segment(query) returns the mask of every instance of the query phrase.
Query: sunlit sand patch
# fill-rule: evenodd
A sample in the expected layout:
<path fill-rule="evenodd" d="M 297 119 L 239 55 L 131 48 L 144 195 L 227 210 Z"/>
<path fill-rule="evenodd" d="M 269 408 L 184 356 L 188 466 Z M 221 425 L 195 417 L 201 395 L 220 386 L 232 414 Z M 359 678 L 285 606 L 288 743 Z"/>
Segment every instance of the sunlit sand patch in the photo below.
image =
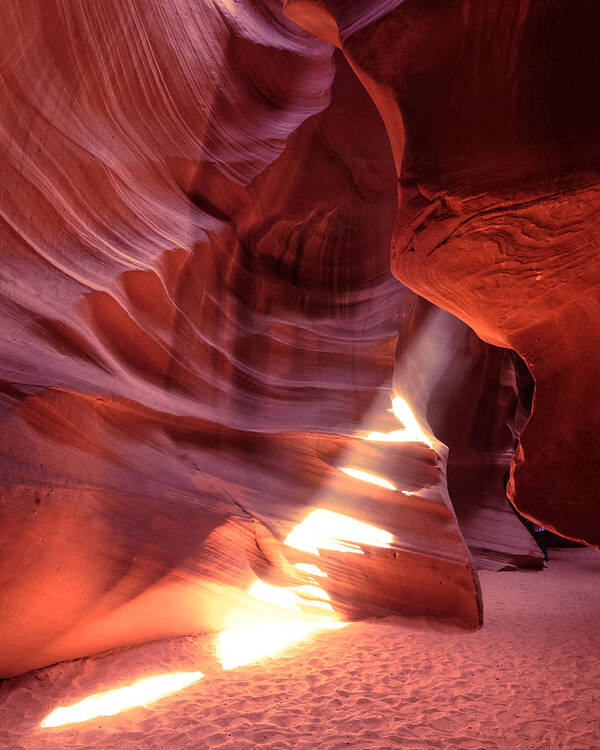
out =
<path fill-rule="evenodd" d="M 140 706 L 145 706 L 167 695 L 178 691 L 202 679 L 204 675 L 200 671 L 171 673 L 154 676 L 127 686 L 92 695 L 73 705 L 55 709 L 41 723 L 41 727 L 55 727 L 67 724 L 83 722 L 101 716 L 113 716 L 125 710 Z"/>
<path fill-rule="evenodd" d="M 330 595 L 314 580 L 328 576 L 318 565 L 311 563 L 294 563 L 295 567 L 307 576 L 307 583 L 289 587 L 276 587 L 257 579 L 247 591 L 250 596 L 290 611 L 312 615 L 312 619 L 274 620 L 229 629 L 218 634 L 216 641 L 216 655 L 224 670 L 234 669 L 274 655 L 291 645 L 321 631 L 342 628 L 350 623 L 341 622 L 330 601 Z M 147 678 L 131 685 L 92 695 L 73 705 L 57 708 L 42 721 L 41 727 L 53 727 L 82 722 L 101 716 L 112 716 L 137 706 L 144 706 L 202 679 L 202 672 L 179 672 Z M 319 549 L 363 554 L 360 544 L 381 547 L 390 547 L 394 535 L 377 527 L 339 513 L 319 508 L 311 512 L 308 517 L 292 530 L 284 542 L 287 546 L 319 556 Z"/>
<path fill-rule="evenodd" d="M 307 577 L 307 583 L 289 587 L 276 587 L 257 579 L 247 592 L 251 597 L 274 605 L 288 611 L 309 614 L 312 619 L 296 620 L 276 620 L 228 629 L 218 635 L 216 641 L 217 657 L 224 670 L 240 667 L 274 655 L 287 647 L 320 631 L 341 628 L 348 624 L 340 621 L 330 601 L 330 596 L 315 580 L 328 576 L 316 563 L 297 563 L 293 565 Z M 137 706 L 144 706 L 199 681 L 204 676 L 200 671 L 164 674 L 148 678 L 127 686 L 92 695 L 72 705 L 57 708 L 42 721 L 41 727 L 53 727 L 82 722 L 101 716 L 112 716 Z M 290 532 L 284 543 L 290 547 L 319 556 L 319 549 L 364 555 L 361 545 L 389 548 L 393 540 L 392 534 L 375 526 L 335 512 L 318 507 Z M 392 400 L 392 412 L 403 423 L 403 428 L 389 433 L 370 432 L 366 439 L 391 442 L 416 441 L 433 445 L 419 425 L 406 401 L 399 396 Z M 345 466 L 340 470 L 353 478 L 393 490 L 397 488 L 387 479 L 355 467 Z"/>
<path fill-rule="evenodd" d="M 340 467 L 340 470 L 344 473 L 359 480 L 363 481 L 386 488 L 386 489 L 395 490 L 396 488 L 394 484 L 380 476 L 363 470 L 352 467 Z"/>
<path fill-rule="evenodd" d="M 320 619 L 289 621 L 275 621 L 229 629 L 219 634 L 217 638 L 217 656 L 224 669 L 231 669 L 255 662 L 265 657 L 274 655 L 286 647 L 320 631 L 341 628 L 350 623 L 340 622 L 330 602 L 330 595 L 314 581 L 294 587 L 276 587 L 257 580 L 248 591 L 251 596 L 280 606 L 289 610 L 305 610 L 309 608 L 322 608 L 324 616 Z M 318 508 L 292 530 L 285 540 L 284 545 L 319 556 L 319 550 L 329 550 L 362 554 L 361 544 L 379 547 L 390 547 L 394 536 L 387 531 L 345 515 L 324 509 Z M 316 565 L 309 563 L 296 563 L 295 567 L 313 577 L 322 578 L 328 575 Z"/>
<path fill-rule="evenodd" d="M 350 623 L 328 620 L 316 620 L 314 621 L 284 621 L 272 622 L 229 629 L 220 633 L 217 638 L 217 656 L 223 668 L 227 670 L 246 665 L 276 654 L 289 646 L 298 642 L 317 632 L 345 627 Z"/>

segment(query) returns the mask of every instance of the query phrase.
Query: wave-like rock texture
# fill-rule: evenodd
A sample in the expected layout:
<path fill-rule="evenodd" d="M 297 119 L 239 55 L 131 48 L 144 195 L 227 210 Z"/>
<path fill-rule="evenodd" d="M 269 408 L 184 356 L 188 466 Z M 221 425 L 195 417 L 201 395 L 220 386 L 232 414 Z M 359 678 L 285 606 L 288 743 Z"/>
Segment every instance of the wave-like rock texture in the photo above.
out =
<path fill-rule="evenodd" d="M 445 617 L 475 628 L 482 618 L 477 579 L 447 494 L 447 448 L 426 427 L 436 419 L 435 396 L 420 393 L 423 371 L 405 366 L 417 333 L 410 324 L 417 297 L 389 274 L 389 250 L 397 209 L 397 177 L 390 140 L 375 105 L 340 51 L 287 20 L 278 2 L 113 1 L 84 3 L 20 0 L 6 9 L 2 32 L 0 122 L 3 266 L 1 271 L 0 430 L 2 579 L 0 673 L 5 676 L 63 659 L 146 639 L 224 627 L 274 615 L 270 605 L 247 594 L 255 581 L 289 589 L 308 584 L 290 617 L 313 617 L 320 609 L 314 586 L 323 587 L 340 616 L 396 613 Z M 282 543 L 317 508 L 348 516 L 381 530 L 355 542 L 341 525 L 332 530 L 347 543 L 315 554 Z M 370 432 L 390 433 L 403 427 L 389 411 L 393 394 L 408 398 L 426 431 L 407 442 L 364 440 Z M 374 485 L 339 471 L 342 466 L 382 476 L 393 488 Z M 327 579 L 295 566 L 316 562 Z M 517 420 L 499 408 L 489 422 Z M 471 354 L 486 362 L 487 347 Z M 465 336 L 449 327 L 447 336 Z"/>
<path fill-rule="evenodd" d="M 481 341 L 473 331 L 457 318 L 417 297 L 400 330 L 397 350 L 404 353 L 396 368 L 394 386 L 397 391 L 410 394 L 411 403 L 422 412 L 436 437 L 450 447 L 447 471 L 449 493 L 462 531 L 478 567 L 488 569 L 543 568 L 543 554 L 531 535 L 517 518 L 505 495 L 505 485 L 519 435 L 530 412 L 533 383 L 527 368 L 513 351 L 492 346 Z"/>
<path fill-rule="evenodd" d="M 562 534 L 599 546 L 598 424 L 600 419 L 598 320 L 600 313 L 599 231 L 600 103 L 597 93 L 600 80 L 600 50 L 593 34 L 600 21 L 600 7 L 597 3 L 570 4 L 557 0 L 503 1 L 455 0 L 445 3 L 402 1 L 288 0 L 286 12 L 324 38 L 337 42 L 377 105 L 390 137 L 399 178 L 398 213 L 392 245 L 392 271 L 402 282 L 422 296 L 462 319 L 489 343 L 517 350 L 535 378 L 534 409 L 521 438 L 508 490 L 521 513 Z"/>

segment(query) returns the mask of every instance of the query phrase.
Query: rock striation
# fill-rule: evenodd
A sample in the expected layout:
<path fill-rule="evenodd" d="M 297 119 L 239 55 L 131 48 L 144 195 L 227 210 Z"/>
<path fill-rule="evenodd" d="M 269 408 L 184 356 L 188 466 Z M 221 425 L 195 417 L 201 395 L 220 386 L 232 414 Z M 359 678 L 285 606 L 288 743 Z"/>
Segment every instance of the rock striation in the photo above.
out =
<path fill-rule="evenodd" d="M 541 555 L 505 500 L 503 481 L 512 461 L 510 496 L 522 513 L 568 536 L 599 544 L 600 523 L 594 514 L 597 413 L 594 336 L 598 287 L 594 215 L 597 199 L 596 99 L 585 95 L 599 69 L 591 35 L 598 12 L 591 7 L 568 12 L 563 3 L 451 2 L 308 0 L 207 0 L 110 0 L 86 3 L 20 0 L 6 9 L 0 63 L 0 241 L 3 251 L 0 285 L 0 676 L 14 675 L 50 663 L 145 640 L 278 618 L 359 617 L 392 614 L 439 616 L 473 629 L 482 622 L 476 567 L 541 566 Z"/>
<path fill-rule="evenodd" d="M 8 8 L 3 34 L 15 43 L 1 59 L 2 242 L 0 371 L 1 577 L 2 582 L 0 672 L 3 676 L 128 643 L 274 617 L 315 617 L 326 603 L 343 618 L 392 613 L 445 617 L 474 628 L 482 621 L 477 579 L 449 498 L 446 481 L 448 450 L 429 429 L 427 413 L 396 415 L 390 413 L 393 397 L 413 398 L 397 389 L 411 337 L 397 338 L 418 298 L 389 274 L 389 250 L 397 209 L 397 177 L 388 136 L 376 107 L 342 53 L 287 20 L 278 2 L 212 3 L 177 2 L 60 4 L 24 0 Z M 268 588 L 300 590 L 300 602 L 291 613 L 250 593 L 257 581 Z M 322 547 L 294 546 L 286 541 L 308 522 Z M 315 519 L 333 521 L 333 529 L 314 528 Z M 365 481 L 356 470 L 386 482 Z"/>
<path fill-rule="evenodd" d="M 398 211 L 392 244 L 392 273 L 409 288 L 465 321 L 486 342 L 516 350 L 535 378 L 533 409 L 513 462 L 508 492 L 522 514 L 564 535 L 598 546 L 600 539 L 597 480 L 599 399 L 596 385 L 598 368 L 597 321 L 599 313 L 598 237 L 597 233 L 600 105 L 596 92 L 600 73 L 599 50 L 592 37 L 600 12 L 595 3 L 574 7 L 561 2 L 481 2 L 457 0 L 443 4 L 405 0 L 346 2 L 342 0 L 324 0 L 310 4 L 304 0 L 289 0 L 285 11 L 300 21 L 311 15 L 313 32 L 337 43 L 379 108 L 392 144 L 399 181 Z"/>
<path fill-rule="evenodd" d="M 530 413 L 533 382 L 527 368 L 513 351 L 492 346 L 481 341 L 461 320 L 417 297 L 412 308 L 401 326 L 398 343 L 399 357 L 395 373 L 395 389 L 408 395 L 409 400 L 420 408 L 435 435 L 450 448 L 447 470 L 449 492 L 462 532 L 479 568 L 500 570 L 518 567 L 543 568 L 543 555 L 533 538 L 518 519 L 506 498 L 505 486 L 520 432 Z"/>

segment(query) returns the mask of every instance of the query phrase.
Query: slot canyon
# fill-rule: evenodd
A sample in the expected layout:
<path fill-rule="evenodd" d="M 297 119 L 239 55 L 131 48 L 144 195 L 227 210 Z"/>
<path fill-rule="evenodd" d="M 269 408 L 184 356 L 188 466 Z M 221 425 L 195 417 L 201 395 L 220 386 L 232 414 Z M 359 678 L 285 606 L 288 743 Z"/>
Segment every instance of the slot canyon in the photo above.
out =
<path fill-rule="evenodd" d="M 408 748 L 600 748 L 600 674 L 596 666 L 600 529 L 600 136 L 600 5 L 582 0 L 54 0 L 14 0 L 1 8 L 0 104 L 0 744 L 7 748 Z"/>

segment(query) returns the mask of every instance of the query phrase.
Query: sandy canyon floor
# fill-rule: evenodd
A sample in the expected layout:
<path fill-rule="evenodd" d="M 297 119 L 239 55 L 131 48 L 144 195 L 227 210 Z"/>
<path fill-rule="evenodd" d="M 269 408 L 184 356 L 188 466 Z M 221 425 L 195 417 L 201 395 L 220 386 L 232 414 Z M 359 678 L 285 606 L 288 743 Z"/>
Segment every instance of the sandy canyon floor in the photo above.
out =
<path fill-rule="evenodd" d="M 552 550 L 549 567 L 542 572 L 481 573 L 486 617 L 484 629 L 473 634 L 435 623 L 394 618 L 357 623 L 340 630 L 319 633 L 271 658 L 224 672 L 214 659 L 214 635 L 180 638 L 53 666 L 0 684 L 0 747 L 7 749 L 118 748 L 214 748 L 234 750 L 245 748 L 379 748 L 480 750 L 484 748 L 594 750 L 600 747 L 600 554 L 592 550 Z M 89 695 L 128 684 L 156 674 L 201 670 L 205 678 L 148 706 L 134 708 L 120 714 L 56 728 L 41 728 L 40 723 L 55 707 L 73 704 Z"/>

